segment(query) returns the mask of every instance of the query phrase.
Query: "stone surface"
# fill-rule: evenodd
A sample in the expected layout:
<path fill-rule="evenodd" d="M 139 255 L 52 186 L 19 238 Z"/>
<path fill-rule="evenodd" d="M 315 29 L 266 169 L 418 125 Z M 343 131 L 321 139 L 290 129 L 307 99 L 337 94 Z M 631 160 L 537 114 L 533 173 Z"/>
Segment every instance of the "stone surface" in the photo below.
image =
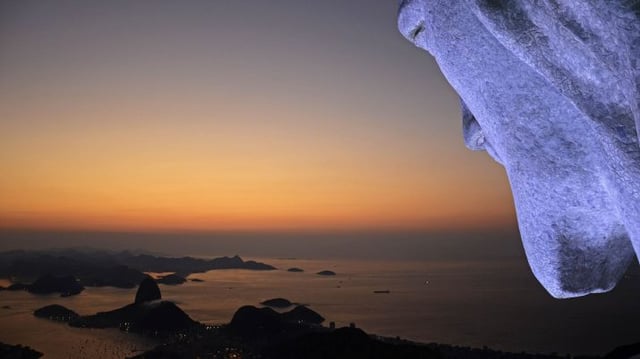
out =
<path fill-rule="evenodd" d="M 608 291 L 614 287 L 640 249 L 640 151 L 636 126 L 640 123 L 640 5 L 637 1 L 597 0 L 592 2 L 515 0 L 511 1 L 472 0 L 460 1 L 438 0 L 406 0 L 401 2 L 398 23 L 401 33 L 417 46 L 431 53 L 451 85 L 461 97 L 464 141 L 471 150 L 484 150 L 505 168 L 511 185 L 525 252 L 534 275 L 553 297 L 563 298 Z"/>

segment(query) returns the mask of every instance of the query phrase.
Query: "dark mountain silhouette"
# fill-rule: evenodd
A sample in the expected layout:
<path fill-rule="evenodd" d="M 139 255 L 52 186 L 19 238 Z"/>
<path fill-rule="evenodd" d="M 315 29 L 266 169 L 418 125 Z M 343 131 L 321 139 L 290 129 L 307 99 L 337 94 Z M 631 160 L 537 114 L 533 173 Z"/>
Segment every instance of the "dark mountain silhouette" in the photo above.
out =
<path fill-rule="evenodd" d="M 15 359 L 36 359 L 42 357 L 44 353 L 41 353 L 26 346 L 18 345 L 11 345 L 0 342 L 0 358 Z"/>
<path fill-rule="evenodd" d="M 34 311 L 34 315 L 37 317 L 56 321 L 67 322 L 74 320 L 80 316 L 77 313 L 61 305 L 54 304 L 46 306 Z"/>
<path fill-rule="evenodd" d="M 33 251 L 13 251 L 0 253 L 0 278 L 18 278 L 22 281 L 31 282 L 44 275 L 61 276 L 73 276 L 79 279 L 80 285 L 93 287 L 108 286 L 123 288 L 135 288 L 145 277 L 145 272 L 173 272 L 178 274 L 162 280 L 165 284 L 180 284 L 180 277 L 187 277 L 190 273 L 205 272 L 210 270 L 225 269 L 274 270 L 273 266 L 253 261 L 244 261 L 239 256 L 204 259 L 188 257 L 176 258 L 162 257 L 145 254 L 133 254 L 129 252 L 85 251 L 71 250 Z M 6 289 L 19 290 L 11 287 Z"/>
<path fill-rule="evenodd" d="M 336 274 L 335 272 L 328 270 L 324 270 L 316 273 L 317 275 L 326 276 L 335 276 Z"/>
<path fill-rule="evenodd" d="M 157 283 L 168 285 L 177 285 L 185 283 L 187 281 L 184 277 L 177 274 L 168 274 L 170 275 L 163 276 L 156 280 Z"/>
<path fill-rule="evenodd" d="M 260 303 L 262 305 L 274 308 L 285 308 L 289 307 L 293 305 L 293 303 L 288 300 L 284 298 L 274 298 L 272 299 L 266 300 Z"/>
<path fill-rule="evenodd" d="M 341 328 L 333 331 L 309 333 L 301 336 L 293 341 L 277 344 L 264 350 L 263 354 L 265 359 L 293 359 L 297 358 L 350 359 L 366 358 L 371 359 L 429 359 L 442 358 L 438 352 L 430 348 L 413 345 L 396 345 L 382 342 L 373 338 L 360 329 L 354 328 Z"/>
<path fill-rule="evenodd" d="M 621 346 L 615 349 L 604 356 L 604 359 L 623 359 L 634 358 L 640 356 L 640 342 L 632 344 Z"/>
<path fill-rule="evenodd" d="M 244 306 L 237 310 L 227 328 L 231 333 L 249 338 L 258 338 L 267 339 L 276 336 L 296 333 L 314 329 L 324 320 L 319 314 L 308 308 L 299 306 L 288 312 L 283 313 L 279 313 L 269 307 L 259 308 L 252 306 Z"/>
<path fill-rule="evenodd" d="M 12 284 L 6 288 L 6 290 L 13 291 L 17 291 L 26 290 L 28 289 L 28 285 L 23 283 L 14 283 Z"/>
<path fill-rule="evenodd" d="M 201 325 L 194 321 L 174 303 L 161 300 L 161 293 L 157 284 L 151 277 L 147 276 L 141 281 L 133 303 L 111 311 L 98 313 L 94 315 L 82 316 L 69 322 L 70 326 L 92 328 L 119 328 L 124 331 L 157 335 L 169 334 L 194 328 Z"/>
<path fill-rule="evenodd" d="M 172 302 L 164 301 L 153 301 L 136 304 L 137 303 L 130 304 L 118 309 L 106 312 L 101 312 L 94 315 L 82 316 L 69 322 L 72 327 L 94 328 L 118 328 L 124 331 L 147 334 L 160 335 L 170 334 L 181 331 L 187 330 L 199 324 L 191 319 L 188 315 Z"/>
<path fill-rule="evenodd" d="M 321 315 L 305 306 L 298 305 L 292 310 L 281 315 L 287 321 L 301 323 L 320 325 L 325 319 Z"/>
<path fill-rule="evenodd" d="M 87 286 L 98 287 L 109 286 L 123 288 L 135 288 L 137 284 L 144 278 L 145 274 L 138 270 L 129 267 L 125 265 L 115 265 L 102 268 L 97 266 L 80 277 L 80 281 Z"/>
<path fill-rule="evenodd" d="M 159 346 L 134 358 L 184 358 L 207 357 L 208 353 L 225 353 L 246 359 L 298 359 L 302 358 L 315 359 L 448 359 L 559 359 L 564 357 L 553 355 L 541 355 L 522 353 L 511 353 L 496 351 L 486 348 L 482 349 L 435 344 L 421 344 L 403 340 L 372 336 L 357 328 L 347 328 L 333 329 L 287 319 L 287 313 L 280 314 L 270 308 L 257 308 L 253 306 L 243 306 L 237 310 L 229 324 L 217 330 L 210 330 Z"/>
<path fill-rule="evenodd" d="M 76 295 L 83 291 L 84 288 L 75 277 L 70 275 L 64 276 L 44 275 L 27 287 L 27 289 L 30 293 L 39 294 L 43 294 L 60 293 L 61 296 L 67 296 Z"/>
<path fill-rule="evenodd" d="M 161 299 L 161 293 L 159 288 L 154 279 L 147 275 L 141 282 L 139 286 L 136 294 L 134 303 L 139 304 L 150 301 L 159 300 Z"/>
<path fill-rule="evenodd" d="M 230 333 L 246 338 L 252 339 L 261 337 L 266 338 L 282 333 L 293 327 L 290 323 L 286 322 L 279 313 L 272 309 L 267 307 L 261 308 L 257 308 L 253 306 L 243 306 L 237 310 L 227 328 Z"/>
<path fill-rule="evenodd" d="M 36 316 L 49 319 L 68 322 L 69 326 L 84 328 L 118 328 L 124 331 L 161 336 L 187 331 L 201 327 L 199 323 L 193 320 L 174 303 L 161 300 L 161 294 L 157 284 L 151 277 L 147 276 L 141 281 L 133 303 L 114 310 L 86 316 L 79 316 L 74 312 L 62 306 L 56 305 L 43 307 L 33 312 Z"/>
<path fill-rule="evenodd" d="M 226 257 L 221 257 L 208 260 L 190 257 L 172 258 L 147 255 L 137 255 L 128 257 L 121 259 L 121 263 L 133 268 L 146 272 L 176 272 L 186 276 L 191 273 L 204 272 L 216 269 L 239 269 L 262 270 L 272 270 L 276 268 L 266 264 L 253 261 L 244 261 L 240 256 Z"/>

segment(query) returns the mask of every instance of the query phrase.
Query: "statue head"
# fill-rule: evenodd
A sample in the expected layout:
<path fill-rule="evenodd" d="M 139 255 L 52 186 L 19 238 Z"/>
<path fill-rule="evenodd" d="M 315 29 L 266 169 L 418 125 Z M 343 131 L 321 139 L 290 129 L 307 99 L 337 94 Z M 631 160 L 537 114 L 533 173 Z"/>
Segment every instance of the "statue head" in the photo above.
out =
<path fill-rule="evenodd" d="M 401 3 L 398 22 L 400 30 L 407 39 L 434 56 L 444 75 L 461 98 L 463 136 L 467 147 L 473 150 L 484 150 L 505 168 L 512 189 L 522 241 L 531 269 L 538 280 L 553 297 L 564 298 L 611 290 L 622 276 L 640 248 L 640 150 L 636 128 L 640 118 L 638 107 L 640 84 L 640 26 L 639 11 L 611 2 L 580 4 L 552 2 L 534 5 L 529 0 L 495 1 L 406 0 Z"/>

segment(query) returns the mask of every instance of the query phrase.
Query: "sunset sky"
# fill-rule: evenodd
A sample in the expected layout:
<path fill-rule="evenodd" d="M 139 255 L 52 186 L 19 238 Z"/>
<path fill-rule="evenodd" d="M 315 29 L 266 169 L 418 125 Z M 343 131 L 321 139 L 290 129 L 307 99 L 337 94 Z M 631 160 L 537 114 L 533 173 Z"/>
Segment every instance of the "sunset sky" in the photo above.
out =
<path fill-rule="evenodd" d="M 444 80 L 431 56 L 404 40 L 396 28 L 396 0 L 356 0 L 130 1 L 126 0 L 41 1 L 0 1 L 0 228 L 146 231 L 189 230 L 455 229 L 512 226 L 515 217 L 505 171 L 485 154 L 468 151 L 463 145 L 457 96 Z"/>

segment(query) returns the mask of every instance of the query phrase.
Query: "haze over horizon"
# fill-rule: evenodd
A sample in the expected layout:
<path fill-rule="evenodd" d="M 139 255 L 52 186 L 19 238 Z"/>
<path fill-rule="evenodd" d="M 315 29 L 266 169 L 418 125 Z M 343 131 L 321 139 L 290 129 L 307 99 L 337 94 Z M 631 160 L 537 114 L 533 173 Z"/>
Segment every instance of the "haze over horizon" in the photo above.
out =
<path fill-rule="evenodd" d="M 165 0 L 152 3 L 94 0 L 46 2 L 0 2 L 0 154 L 0 226 L 1 230 L 152 232 L 254 231 L 258 232 L 387 231 L 463 231 L 515 228 L 515 215 L 506 175 L 485 153 L 472 153 L 463 146 L 457 96 L 445 81 L 432 58 L 403 39 L 396 28 L 396 1 L 261 1 L 223 2 L 195 1 L 185 5 Z"/>

